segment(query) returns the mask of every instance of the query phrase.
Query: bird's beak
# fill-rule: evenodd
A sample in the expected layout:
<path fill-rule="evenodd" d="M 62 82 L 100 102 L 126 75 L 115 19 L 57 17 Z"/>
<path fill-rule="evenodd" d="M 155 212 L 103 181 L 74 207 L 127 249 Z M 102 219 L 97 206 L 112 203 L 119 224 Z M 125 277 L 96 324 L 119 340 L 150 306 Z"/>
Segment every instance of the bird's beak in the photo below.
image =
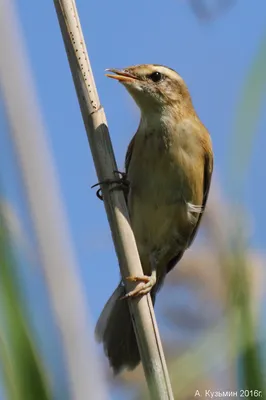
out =
<path fill-rule="evenodd" d="M 125 70 L 111 69 L 106 69 L 106 71 L 109 71 L 113 73 L 114 74 L 105 74 L 106 76 L 110 78 L 115 79 L 121 82 L 121 83 L 132 82 L 138 79 L 137 77 L 130 73 Z"/>

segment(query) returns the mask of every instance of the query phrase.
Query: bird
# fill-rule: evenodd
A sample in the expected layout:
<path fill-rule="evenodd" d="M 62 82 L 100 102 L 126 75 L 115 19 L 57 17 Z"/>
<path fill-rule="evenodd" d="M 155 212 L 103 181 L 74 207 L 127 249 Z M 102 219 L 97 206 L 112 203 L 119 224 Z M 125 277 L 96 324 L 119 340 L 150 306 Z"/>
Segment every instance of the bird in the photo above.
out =
<path fill-rule="evenodd" d="M 136 133 L 130 141 L 125 158 L 125 176 L 129 186 L 125 192 L 131 225 L 135 238 L 144 274 L 143 276 L 128 277 L 129 280 L 137 283 L 136 288 L 127 294 L 122 279 L 104 307 L 95 328 L 96 339 L 103 344 L 104 350 L 114 374 L 118 374 L 124 369 L 134 369 L 140 362 L 140 356 L 131 318 L 127 299 L 144 295 L 150 292 L 153 303 L 166 275 L 172 270 L 181 259 L 184 253 L 191 245 L 197 233 L 205 209 L 210 187 L 213 168 L 213 152 L 210 134 L 197 115 L 186 83 L 176 71 L 166 66 L 155 64 L 140 64 L 121 69 L 108 69 L 106 76 L 116 80 L 125 87 L 140 109 L 140 122 Z"/>

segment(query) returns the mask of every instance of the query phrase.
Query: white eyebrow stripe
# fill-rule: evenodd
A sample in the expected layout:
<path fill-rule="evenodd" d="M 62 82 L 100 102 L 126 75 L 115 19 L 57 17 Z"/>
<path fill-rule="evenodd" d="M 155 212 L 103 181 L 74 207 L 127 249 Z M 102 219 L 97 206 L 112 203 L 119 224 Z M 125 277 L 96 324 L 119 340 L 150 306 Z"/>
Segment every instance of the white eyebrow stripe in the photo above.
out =
<path fill-rule="evenodd" d="M 174 80 L 175 80 L 179 79 L 183 81 L 183 80 L 180 75 L 176 72 L 166 67 L 162 66 L 153 66 L 155 72 L 156 71 L 157 71 L 163 74 L 168 76 L 170 78 Z"/>

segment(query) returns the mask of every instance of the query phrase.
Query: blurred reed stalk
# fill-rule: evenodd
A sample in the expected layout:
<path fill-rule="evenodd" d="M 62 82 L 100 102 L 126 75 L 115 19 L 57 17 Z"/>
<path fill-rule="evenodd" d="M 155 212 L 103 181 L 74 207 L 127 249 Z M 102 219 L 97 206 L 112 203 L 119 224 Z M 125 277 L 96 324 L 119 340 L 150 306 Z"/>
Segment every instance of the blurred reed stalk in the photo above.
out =
<path fill-rule="evenodd" d="M 74 0 L 54 0 L 64 42 L 84 122 L 99 181 L 107 179 L 117 179 L 115 172 L 117 167 L 107 125 L 105 114 L 99 99 L 93 76 L 78 14 Z M 150 295 L 141 298 L 129 300 L 129 304 L 143 366 L 150 393 L 151 399 L 173 399 L 172 391 L 163 351 Z M 143 273 L 133 233 L 130 226 L 128 213 L 123 193 L 119 191 L 110 192 L 106 185 L 101 185 L 106 210 L 121 271 L 122 276 L 128 290 L 132 289 L 132 284 L 126 281 L 127 276 L 143 275 Z"/>
<path fill-rule="evenodd" d="M 83 287 L 79 277 L 71 239 L 68 231 L 63 202 L 61 200 L 55 170 L 46 137 L 36 99 L 29 69 L 14 8 L 11 0 L 0 0 L 0 85 L 7 117 L 9 121 L 11 138 L 16 151 L 17 161 L 20 168 L 28 206 L 36 236 L 40 262 L 44 272 L 56 323 L 60 331 L 68 376 L 71 398 L 76 400 L 101 399 L 107 399 L 104 380 L 95 355 L 88 322 L 86 305 Z"/>
<path fill-rule="evenodd" d="M 8 400 L 52 400 L 52 394 L 48 371 L 46 370 L 36 346 L 33 335 L 29 327 L 29 320 L 27 312 L 19 283 L 17 266 L 13 254 L 12 239 L 10 233 L 10 228 L 7 223 L 5 211 L 0 201 L 0 268 L 1 278 L 0 282 L 1 304 L 0 356 L 0 362 L 3 375 L 5 393 Z"/>

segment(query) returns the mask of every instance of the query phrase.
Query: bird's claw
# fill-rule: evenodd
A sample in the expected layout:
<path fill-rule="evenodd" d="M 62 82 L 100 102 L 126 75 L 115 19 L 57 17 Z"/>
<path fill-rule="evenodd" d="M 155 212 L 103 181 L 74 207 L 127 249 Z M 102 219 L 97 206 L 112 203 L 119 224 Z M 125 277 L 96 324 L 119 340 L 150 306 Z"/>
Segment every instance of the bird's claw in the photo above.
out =
<path fill-rule="evenodd" d="M 127 180 L 127 176 L 126 172 L 122 172 L 118 170 L 115 170 L 112 172 L 116 173 L 122 177 L 119 179 L 126 180 Z"/>
<path fill-rule="evenodd" d="M 117 184 L 109 189 L 110 191 L 119 190 L 128 191 L 129 185 L 129 181 L 127 180 L 127 176 L 125 172 L 114 170 L 113 172 L 118 174 L 122 177 L 120 177 L 116 179 L 106 179 L 91 186 L 91 188 L 93 188 L 100 185 L 105 184 L 110 185 L 115 184 Z M 103 199 L 101 188 L 99 188 L 96 193 L 96 195 L 100 200 L 104 200 Z"/>
<path fill-rule="evenodd" d="M 145 275 L 141 276 L 130 276 L 126 278 L 129 281 L 133 282 L 137 282 L 141 283 L 137 285 L 136 288 L 129 292 L 124 296 L 120 299 L 126 299 L 132 297 L 136 297 L 147 294 L 149 293 L 156 283 L 156 277 L 152 275 L 153 276 L 148 276 Z"/>

